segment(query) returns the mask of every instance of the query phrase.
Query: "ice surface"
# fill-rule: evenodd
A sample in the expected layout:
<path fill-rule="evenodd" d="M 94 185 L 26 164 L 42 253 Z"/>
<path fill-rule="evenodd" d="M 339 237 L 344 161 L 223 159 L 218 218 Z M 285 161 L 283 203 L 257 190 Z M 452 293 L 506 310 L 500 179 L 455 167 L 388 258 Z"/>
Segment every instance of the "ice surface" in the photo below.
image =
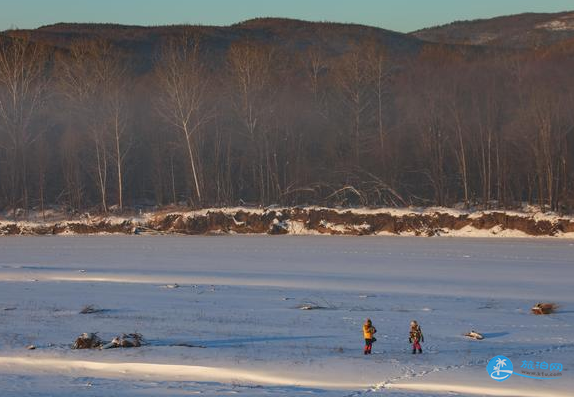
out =
<path fill-rule="evenodd" d="M 174 236 L 93 236 L 89 237 L 12 237 L 0 239 L 0 388 L 2 396 L 116 396 L 219 395 L 260 396 L 286 395 L 352 396 L 373 395 L 424 396 L 451 392 L 461 395 L 569 396 L 572 389 L 574 310 L 574 244 L 565 240 L 535 239 L 432 239 L 403 237 L 261 236 L 178 237 Z M 500 354 L 510 357 L 516 369 L 522 360 L 561 362 L 565 369 L 560 380 L 540 381 L 514 376 L 501 384 L 488 378 L 485 368 L 489 359 Z M 125 332 L 141 332 L 151 344 L 142 348 L 95 351 L 75 351 L 68 349 L 75 337 L 84 332 L 98 332 L 104 340 Z M 369 316 L 379 330 L 373 356 L 363 357 L 361 324 Z M 418 319 L 426 336 L 422 355 L 410 355 L 407 330 L 412 319 Z M 547 316 L 530 316 L 529 308 L 538 301 L 554 301 L 562 306 L 558 313 Z M 462 334 L 473 329 L 486 335 L 483 341 L 467 340 Z M 80 315 L 82 307 L 92 304 L 104 311 Z M 301 305 L 316 305 L 322 310 L 298 310 Z M 38 348 L 30 351 L 24 348 L 32 343 Z"/>

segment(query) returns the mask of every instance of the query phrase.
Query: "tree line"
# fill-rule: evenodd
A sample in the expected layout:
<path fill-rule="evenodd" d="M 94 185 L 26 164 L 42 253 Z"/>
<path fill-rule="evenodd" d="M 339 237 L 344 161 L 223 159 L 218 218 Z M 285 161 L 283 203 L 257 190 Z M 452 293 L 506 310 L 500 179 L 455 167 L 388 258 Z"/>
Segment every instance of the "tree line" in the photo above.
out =
<path fill-rule="evenodd" d="M 72 212 L 88 210 L 107 211 L 177 203 L 197 207 L 251 204 L 258 205 L 281 205 L 450 206 L 458 203 L 486 208 L 512 208 L 525 201 L 553 211 L 570 212 L 574 204 L 574 85 L 571 54 L 537 49 L 532 51 L 476 50 L 467 46 L 424 45 L 414 56 L 398 57 L 374 39 L 346 43 L 346 51 L 334 55 L 313 44 L 296 53 L 286 53 L 281 46 L 244 39 L 233 42 L 218 59 L 199 35 L 184 33 L 164 40 L 156 52 L 152 67 L 142 71 L 122 49 L 103 39 L 76 39 L 68 48 L 55 50 L 16 32 L 0 41 L 0 208 L 14 213 L 58 205 Z"/>

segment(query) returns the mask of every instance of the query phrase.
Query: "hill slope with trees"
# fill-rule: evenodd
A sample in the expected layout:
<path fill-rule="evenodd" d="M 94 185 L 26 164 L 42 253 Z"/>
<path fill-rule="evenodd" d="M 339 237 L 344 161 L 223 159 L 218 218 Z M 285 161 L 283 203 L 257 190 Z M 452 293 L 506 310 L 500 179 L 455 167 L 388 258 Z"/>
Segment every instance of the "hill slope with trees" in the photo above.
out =
<path fill-rule="evenodd" d="M 568 213 L 574 205 L 574 80 L 571 73 L 574 63 L 572 35 L 527 47 L 501 41 L 495 47 L 451 38 L 441 40 L 429 30 L 408 35 L 367 26 L 262 18 L 226 27 L 194 26 L 137 27 L 106 24 L 59 24 L 33 29 L 0 32 L 0 209 L 12 214 L 59 205 L 71 212 L 186 203 L 194 207 L 252 204 L 374 206 L 449 206 L 459 203 L 487 208 L 512 208 L 524 202 Z M 546 21 L 563 15 L 546 16 Z"/>

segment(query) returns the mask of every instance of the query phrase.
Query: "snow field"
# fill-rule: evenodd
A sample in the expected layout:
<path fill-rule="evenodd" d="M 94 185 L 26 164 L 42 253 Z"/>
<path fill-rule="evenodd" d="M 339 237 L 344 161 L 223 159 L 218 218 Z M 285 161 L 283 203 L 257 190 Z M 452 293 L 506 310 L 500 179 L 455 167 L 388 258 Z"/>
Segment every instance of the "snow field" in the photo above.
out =
<path fill-rule="evenodd" d="M 421 396 L 453 392 L 460 395 L 566 396 L 572 389 L 574 305 L 574 245 L 561 240 L 425 239 L 402 237 L 279 237 L 245 236 L 213 237 L 113 237 L 14 237 L 0 240 L 0 389 L 9 396 L 92 395 L 288 395 L 352 396 L 374 395 Z M 542 381 L 514 377 L 500 384 L 489 379 L 485 369 L 488 360 L 499 353 L 511 358 L 516 369 L 524 359 L 563 363 L 565 370 L 562 380 Z M 138 349 L 75 351 L 68 349 L 74 338 L 82 332 L 98 332 L 103 339 L 134 331 L 141 332 L 150 344 Z M 369 316 L 379 330 L 372 357 L 362 356 L 361 324 Z M 407 330 L 412 319 L 418 319 L 425 335 L 424 354 L 411 356 Z M 562 311 L 550 316 L 532 316 L 528 308 L 541 299 L 559 302 Z M 484 341 L 470 341 L 461 335 L 473 328 L 486 336 Z M 78 314 L 82 307 L 91 303 L 104 310 L 98 313 Z M 300 306 L 321 307 L 316 310 L 299 310 Z M 31 343 L 38 348 L 30 351 L 24 348 Z"/>

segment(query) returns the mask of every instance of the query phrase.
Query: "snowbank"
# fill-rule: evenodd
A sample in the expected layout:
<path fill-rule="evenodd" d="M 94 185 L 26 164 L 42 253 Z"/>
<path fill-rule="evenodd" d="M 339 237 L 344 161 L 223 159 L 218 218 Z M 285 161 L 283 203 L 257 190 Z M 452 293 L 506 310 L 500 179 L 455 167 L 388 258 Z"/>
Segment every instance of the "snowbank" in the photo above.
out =
<path fill-rule="evenodd" d="M 574 238 L 574 217 L 549 213 L 535 212 L 528 208 L 524 211 L 467 211 L 441 207 L 419 208 L 356 208 L 350 209 L 315 207 L 257 208 L 233 207 L 229 208 L 213 208 L 190 211 L 161 211 L 143 214 L 137 217 L 108 216 L 84 217 L 79 219 L 53 222 L 27 221 L 0 221 L 0 235 L 65 235 L 88 234 L 232 234 L 353 235 L 388 235 L 478 237 L 551 237 Z"/>

